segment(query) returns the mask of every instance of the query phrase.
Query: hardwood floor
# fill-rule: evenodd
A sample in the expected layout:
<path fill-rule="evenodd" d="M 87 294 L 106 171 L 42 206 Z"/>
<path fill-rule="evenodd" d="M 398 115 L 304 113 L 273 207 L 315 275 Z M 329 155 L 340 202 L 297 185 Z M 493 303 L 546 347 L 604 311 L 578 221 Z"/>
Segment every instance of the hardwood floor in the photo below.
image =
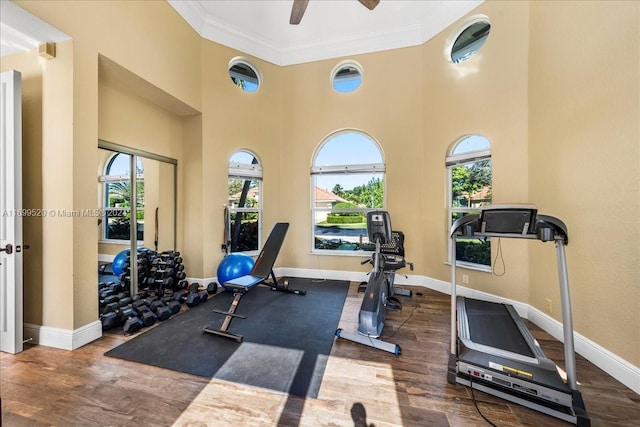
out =
<path fill-rule="evenodd" d="M 72 352 L 28 344 L 26 350 L 16 356 L 0 353 L 0 390 L 2 398 L 2 426 L 9 426 L 281 426 L 488 426 L 475 407 L 469 388 L 448 384 L 446 378 L 449 341 L 449 296 L 419 287 L 407 287 L 415 291 L 412 299 L 401 298 L 405 304 L 402 312 L 389 312 L 384 332 L 385 339 L 401 345 L 403 354 L 399 357 L 345 340 L 336 341 L 329 356 L 318 399 L 306 399 L 256 387 L 199 377 L 104 356 L 105 352 L 131 338 L 107 333 L 100 339 Z M 640 426 L 640 397 L 578 355 L 577 374 L 592 426 Z M 475 398 L 483 414 L 497 426 L 526 426 L 545 427 L 570 425 L 556 419 L 475 390 Z M 355 328 L 362 294 L 357 294 L 357 284 L 352 283 L 340 323 L 341 328 Z M 539 328 L 531 325 L 532 332 L 550 358 L 561 364 L 563 354 L 562 345 Z"/>

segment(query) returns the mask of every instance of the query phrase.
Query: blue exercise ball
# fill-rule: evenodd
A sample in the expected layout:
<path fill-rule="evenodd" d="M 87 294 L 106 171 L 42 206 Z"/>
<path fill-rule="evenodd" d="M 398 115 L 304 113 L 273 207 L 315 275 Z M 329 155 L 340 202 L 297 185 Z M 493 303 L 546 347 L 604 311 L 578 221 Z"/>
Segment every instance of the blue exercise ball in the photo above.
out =
<path fill-rule="evenodd" d="M 112 262 L 112 270 L 114 275 L 119 276 L 123 273 L 124 269 L 127 264 L 127 255 L 128 257 L 131 250 L 127 249 L 119 252 L 114 258 Z"/>
<path fill-rule="evenodd" d="M 255 262 L 250 256 L 242 253 L 231 253 L 223 258 L 217 269 L 217 278 L 219 283 L 224 286 L 224 283 L 236 278 L 249 274 L 253 269 Z"/>
<path fill-rule="evenodd" d="M 114 258 L 112 262 L 112 270 L 114 275 L 119 276 L 124 272 L 124 267 L 128 264 L 127 257 L 129 256 L 130 250 L 126 249 L 119 252 Z M 149 249 L 145 247 L 140 247 L 137 249 L 139 253 L 140 252 L 148 251 Z"/>

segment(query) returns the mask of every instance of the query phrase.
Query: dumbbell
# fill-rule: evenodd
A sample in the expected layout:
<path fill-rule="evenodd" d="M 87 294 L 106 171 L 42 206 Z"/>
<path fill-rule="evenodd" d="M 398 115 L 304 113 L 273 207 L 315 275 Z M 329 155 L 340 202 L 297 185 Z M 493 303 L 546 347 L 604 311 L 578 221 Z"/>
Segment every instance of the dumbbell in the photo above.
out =
<path fill-rule="evenodd" d="M 118 302 L 121 308 L 122 307 L 126 306 L 132 303 L 132 299 L 129 297 L 125 297 L 121 299 Z"/>
<path fill-rule="evenodd" d="M 174 260 L 170 258 L 165 260 L 161 258 L 156 258 L 152 261 L 152 265 L 158 267 L 164 267 L 168 266 L 169 267 L 173 267 L 177 264 Z"/>
<path fill-rule="evenodd" d="M 185 291 L 181 290 L 178 291 L 173 293 L 173 300 L 178 302 L 181 303 L 185 301 L 187 297 L 187 293 Z"/>
<path fill-rule="evenodd" d="M 129 317 L 136 316 L 137 318 L 137 314 L 132 305 L 127 305 L 119 308 L 119 309 L 116 313 L 119 320 L 122 324 L 126 322 L 126 321 Z"/>
<path fill-rule="evenodd" d="M 199 294 L 199 284 L 195 282 L 191 283 L 188 287 L 188 294 L 186 298 L 186 303 L 188 307 L 193 307 L 199 304 L 202 302 L 201 297 Z"/>
<path fill-rule="evenodd" d="M 176 270 L 172 267 L 167 267 L 163 269 L 156 266 L 155 266 L 150 269 L 151 273 L 155 275 L 159 274 L 163 274 L 167 276 L 173 276 Z"/>
<path fill-rule="evenodd" d="M 143 304 L 138 306 L 134 305 L 133 310 L 137 317 L 141 319 L 143 326 L 147 327 L 152 325 L 158 320 L 158 316 L 146 305 Z"/>
<path fill-rule="evenodd" d="M 106 314 L 111 312 L 115 312 L 120 308 L 120 304 L 116 301 L 105 305 L 102 309 L 102 315 L 106 315 Z"/>
<path fill-rule="evenodd" d="M 143 321 L 143 320 L 138 317 L 134 316 L 127 318 L 123 326 L 123 330 L 125 334 L 130 334 L 134 333 L 138 331 L 144 326 Z"/>
<path fill-rule="evenodd" d="M 163 287 L 172 285 L 174 280 L 173 277 L 156 278 L 152 277 L 147 277 L 145 283 L 148 285 L 153 285 L 157 283 L 162 285 Z"/>
<path fill-rule="evenodd" d="M 105 306 L 112 303 L 117 302 L 121 299 L 116 295 L 112 295 L 114 294 L 106 296 L 104 299 L 100 299 L 99 301 L 100 305 Z"/>
<path fill-rule="evenodd" d="M 100 316 L 101 321 L 102 325 L 102 330 L 105 331 L 112 329 L 116 327 L 120 324 L 117 314 L 114 312 L 109 312 L 105 314 Z"/>
<path fill-rule="evenodd" d="M 213 295 L 217 293 L 218 288 L 218 284 L 215 282 L 210 282 L 207 286 L 207 293 L 211 295 Z"/>
<path fill-rule="evenodd" d="M 198 294 L 200 297 L 200 302 L 203 303 L 207 301 L 209 295 L 207 291 L 203 290 L 204 291 L 200 291 Z"/>
<path fill-rule="evenodd" d="M 181 304 L 179 301 L 174 300 L 166 302 L 167 307 L 169 308 L 172 314 L 176 314 L 180 312 L 181 308 Z"/>
<path fill-rule="evenodd" d="M 163 321 L 169 318 L 173 314 L 171 310 L 163 301 L 159 300 L 155 300 L 150 306 L 151 311 L 155 313 L 160 321 Z"/>
<path fill-rule="evenodd" d="M 186 303 L 187 303 L 187 306 L 192 307 L 205 302 L 208 298 L 208 294 L 207 292 L 203 290 L 203 291 L 191 293 L 188 295 Z"/>

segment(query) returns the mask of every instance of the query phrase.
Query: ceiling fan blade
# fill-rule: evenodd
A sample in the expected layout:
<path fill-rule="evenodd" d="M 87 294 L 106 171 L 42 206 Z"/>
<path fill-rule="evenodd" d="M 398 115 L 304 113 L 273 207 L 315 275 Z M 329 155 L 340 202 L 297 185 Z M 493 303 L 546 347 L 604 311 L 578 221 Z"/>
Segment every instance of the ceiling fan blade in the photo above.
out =
<path fill-rule="evenodd" d="M 290 24 L 295 25 L 300 23 L 308 4 L 308 0 L 294 0 L 291 13 L 290 20 Z"/>
<path fill-rule="evenodd" d="M 370 10 L 372 10 L 379 4 L 380 0 L 359 0 L 360 3 Z"/>

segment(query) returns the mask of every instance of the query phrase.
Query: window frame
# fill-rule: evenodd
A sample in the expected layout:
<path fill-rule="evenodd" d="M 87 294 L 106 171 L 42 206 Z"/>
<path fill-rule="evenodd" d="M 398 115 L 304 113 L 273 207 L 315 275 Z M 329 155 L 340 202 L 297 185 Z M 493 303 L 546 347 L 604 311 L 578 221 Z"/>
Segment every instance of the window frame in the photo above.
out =
<path fill-rule="evenodd" d="M 362 213 L 366 218 L 366 212 L 386 209 L 387 192 L 386 185 L 386 166 L 384 160 L 384 152 L 379 142 L 368 133 L 354 129 L 344 129 L 326 136 L 318 146 L 314 153 L 310 170 L 310 240 L 311 254 L 315 255 L 348 256 L 369 256 L 374 251 L 365 249 L 351 250 L 321 249 L 316 248 L 316 241 L 315 226 L 317 213 L 327 213 L 331 212 L 342 213 Z M 317 184 L 316 177 L 323 175 L 348 175 L 350 174 L 381 174 L 382 190 L 382 206 L 373 208 L 369 207 L 349 208 L 318 207 L 316 201 L 316 190 Z M 330 141 L 334 138 L 347 133 L 359 134 L 372 142 L 377 149 L 382 162 L 378 163 L 360 163 L 335 165 L 315 166 L 316 161 L 323 148 Z"/>
<path fill-rule="evenodd" d="M 226 224 L 226 232 L 229 239 L 225 244 L 228 253 L 241 253 L 251 256 L 259 254 L 262 246 L 262 232 L 263 180 L 263 170 L 258 157 L 252 150 L 240 149 L 233 152 L 228 163 L 227 185 Z M 254 213 L 257 215 L 258 229 L 258 240 L 256 249 L 247 251 L 232 251 L 231 238 L 231 225 L 236 213 Z M 229 184 L 232 179 L 249 180 L 258 182 L 258 207 L 235 207 L 230 205 L 229 200 Z M 231 159 L 238 153 L 243 153 L 252 156 L 257 163 L 253 164 L 233 161 Z"/>
<path fill-rule="evenodd" d="M 455 213 L 468 214 L 480 213 L 480 209 L 476 207 L 453 207 L 453 169 L 458 166 L 468 165 L 485 160 L 492 161 L 491 150 L 491 143 L 488 138 L 480 134 L 469 134 L 460 138 L 454 142 L 448 152 L 445 163 L 447 176 L 447 228 L 446 232 L 447 242 L 447 259 L 446 264 L 452 264 L 451 253 L 451 247 L 452 241 L 450 232 L 453 222 L 453 216 Z M 460 143 L 473 136 L 481 137 L 485 139 L 489 145 L 489 148 L 469 151 L 457 154 L 453 154 Z M 486 272 L 492 272 L 492 264 L 487 265 L 460 260 L 456 260 L 457 267 Z M 491 181 L 491 187 L 493 190 L 493 163 L 491 163 L 492 178 Z"/>
<path fill-rule="evenodd" d="M 130 174 L 110 175 L 109 172 L 116 157 L 120 155 L 128 157 L 130 162 L 130 156 L 135 156 L 136 168 L 139 159 L 143 173 L 136 173 L 136 183 L 141 180 L 144 184 L 144 163 L 140 156 L 122 152 L 115 152 L 105 161 L 104 174 L 98 178 L 102 186 L 102 201 L 103 215 L 101 227 L 101 236 L 100 243 L 130 245 L 132 239 L 119 239 L 111 238 L 107 236 L 109 222 L 110 212 L 123 212 L 123 216 L 131 212 L 131 207 L 118 208 L 109 206 L 109 184 L 116 183 L 125 183 L 130 181 Z M 136 206 L 136 211 L 144 210 L 145 204 L 145 199 L 143 195 L 141 206 Z M 137 240 L 137 244 L 144 245 L 144 228 L 143 230 L 143 240 Z M 136 228 L 137 226 L 137 217 L 136 219 Z M 136 235 L 138 230 L 136 229 Z"/>

